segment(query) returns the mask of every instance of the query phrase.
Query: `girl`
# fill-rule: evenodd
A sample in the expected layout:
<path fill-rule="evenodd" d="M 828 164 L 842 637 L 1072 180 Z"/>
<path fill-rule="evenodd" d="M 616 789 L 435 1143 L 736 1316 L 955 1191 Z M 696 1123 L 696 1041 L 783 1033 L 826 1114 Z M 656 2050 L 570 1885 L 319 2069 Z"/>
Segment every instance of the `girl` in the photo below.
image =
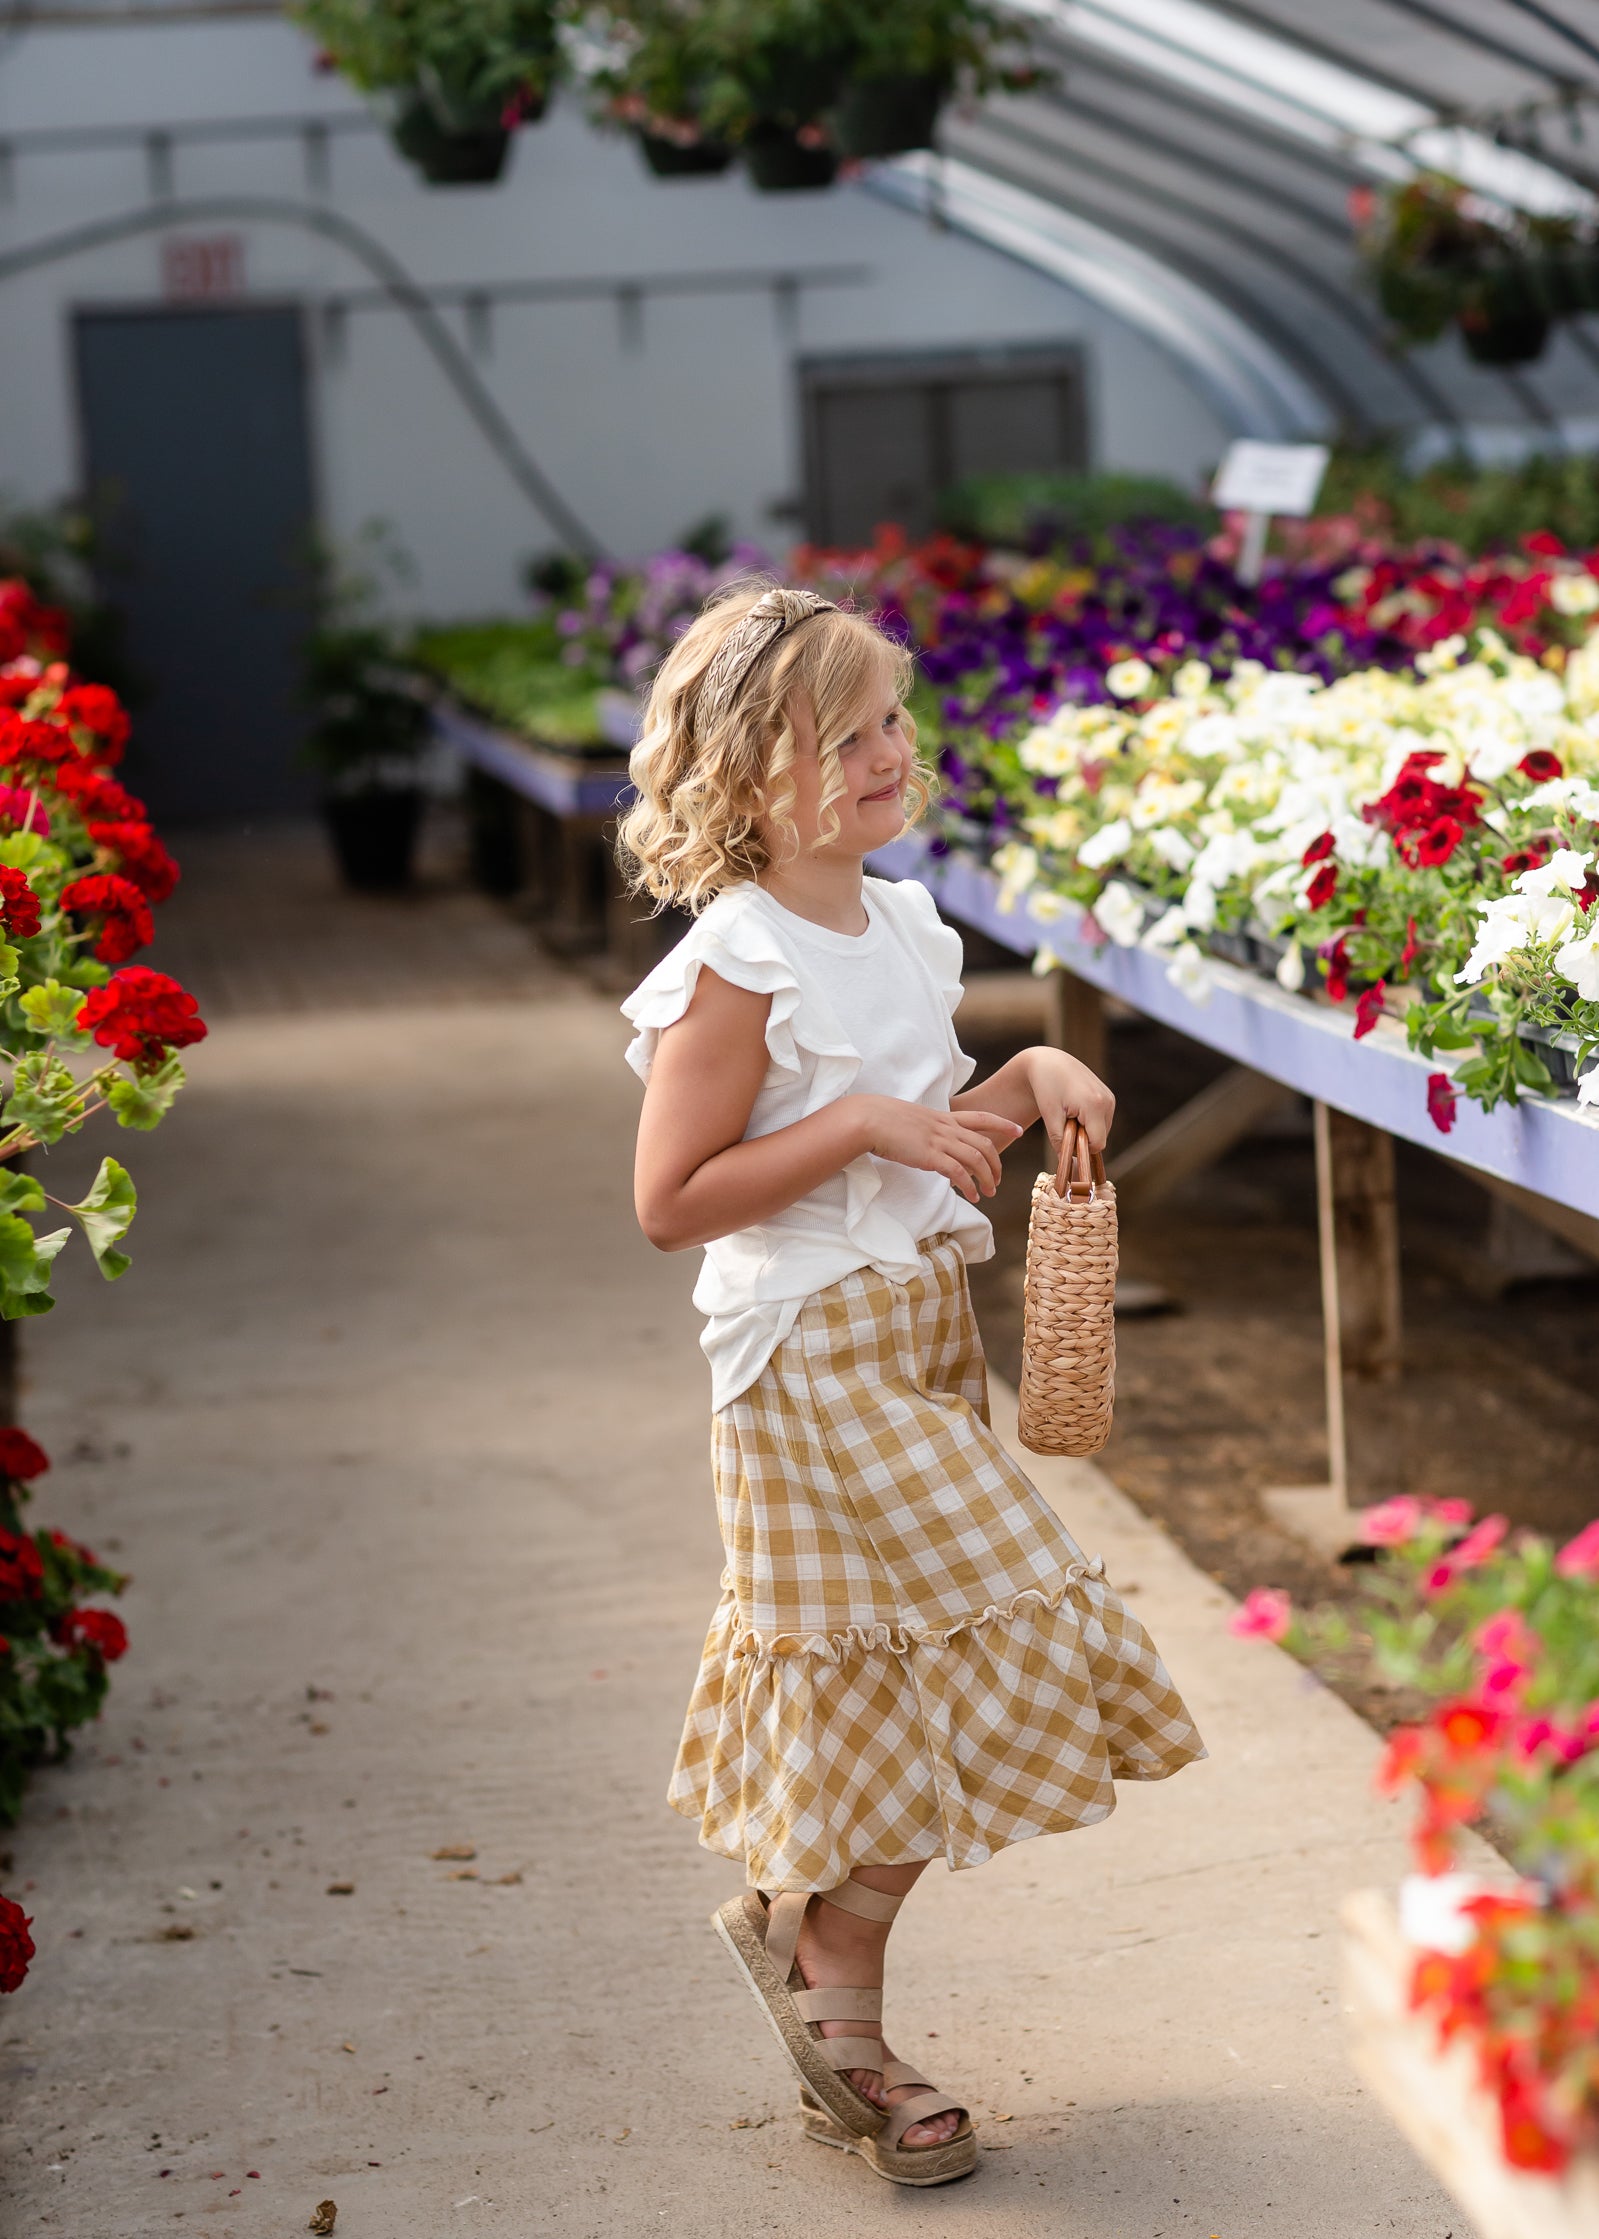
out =
<path fill-rule="evenodd" d="M 707 607 L 660 668 L 631 770 L 638 797 L 620 837 L 633 886 L 694 913 L 692 928 L 622 1007 L 638 1031 L 628 1059 L 647 1084 L 636 1157 L 636 1205 L 643 1232 L 662 1250 L 706 1247 L 697 1303 L 712 1371 L 713 1469 L 728 1562 L 669 1792 L 712 1851 L 743 1863 L 750 1887 L 713 1921 L 799 2076 L 803 2127 L 900 2184 L 935 2185 L 970 2172 L 978 2150 L 966 2109 L 891 2053 L 880 2026 L 885 1945 L 893 1915 L 932 1857 L 967 1867 L 1028 1836 L 1100 1820 L 1114 1808 L 1112 1778 L 1161 1779 L 1204 1752 L 1154 1648 L 989 1429 L 984 1368 L 964 1271 L 994 1248 L 981 1201 L 995 1193 L 1002 1152 L 1040 1117 L 1055 1142 L 1070 1114 L 1103 1146 L 1112 1097 L 1083 1065 L 1054 1048 L 1027 1049 L 974 1090 L 951 1021 L 961 994 L 961 945 L 921 886 L 864 877 L 864 858 L 897 836 L 929 796 L 903 705 L 908 659 L 867 620 L 805 591 L 743 584 Z"/>

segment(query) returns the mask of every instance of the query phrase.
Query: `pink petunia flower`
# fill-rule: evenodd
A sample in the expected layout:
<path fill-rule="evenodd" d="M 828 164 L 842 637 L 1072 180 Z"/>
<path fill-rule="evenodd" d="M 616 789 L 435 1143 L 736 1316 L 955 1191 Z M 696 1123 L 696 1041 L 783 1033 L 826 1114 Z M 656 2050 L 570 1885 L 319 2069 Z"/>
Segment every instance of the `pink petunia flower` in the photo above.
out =
<path fill-rule="evenodd" d="M 1595 1519 L 1560 1550 L 1555 1559 L 1555 1570 L 1561 1577 L 1591 1581 L 1599 1580 L 1599 1519 Z"/>
<path fill-rule="evenodd" d="M 1228 1630 L 1236 1637 L 1244 1639 L 1261 1638 L 1280 1643 L 1290 1629 L 1292 1614 L 1290 1596 L 1279 1589 L 1254 1588 L 1228 1620 Z"/>
<path fill-rule="evenodd" d="M 1399 1495 L 1376 1505 L 1364 1512 L 1361 1518 L 1361 1538 L 1365 1544 L 1376 1547 L 1392 1547 L 1406 1544 L 1417 1536 L 1422 1527 L 1425 1513 L 1423 1503 L 1412 1495 Z"/>
<path fill-rule="evenodd" d="M 1472 1531 L 1425 1574 L 1422 1582 L 1425 1593 L 1435 1594 L 1452 1585 L 1457 1577 L 1485 1560 L 1504 1538 L 1508 1530 L 1508 1519 L 1502 1515 L 1490 1515 L 1477 1524 Z"/>

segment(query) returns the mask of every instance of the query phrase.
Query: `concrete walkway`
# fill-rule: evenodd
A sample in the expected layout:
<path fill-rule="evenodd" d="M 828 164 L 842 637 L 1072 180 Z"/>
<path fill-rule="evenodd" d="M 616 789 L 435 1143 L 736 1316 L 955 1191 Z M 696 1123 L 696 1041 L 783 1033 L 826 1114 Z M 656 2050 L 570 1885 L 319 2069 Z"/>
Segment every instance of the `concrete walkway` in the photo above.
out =
<path fill-rule="evenodd" d="M 1346 1890 L 1402 1871 L 1401 1827 L 1370 1795 L 1370 1733 L 1280 1656 L 1229 1641 L 1222 1595 L 1086 1465 L 1040 1464 L 1048 1495 L 1148 1617 L 1209 1738 L 1211 1762 L 1125 1799 L 1108 1826 L 1019 1848 L 975 1875 L 931 1874 L 905 1916 L 890 2010 L 897 2044 L 972 2097 L 986 2148 L 974 2181 L 944 2193 L 902 2194 L 795 2134 L 788 2073 L 705 1924 L 736 1879 L 659 1800 L 719 1568 L 689 1261 L 655 1257 L 632 1229 L 627 1168 L 636 1102 L 610 1004 L 553 981 L 542 998 L 439 1009 L 225 1019 L 168 1126 L 133 1147 L 144 1200 L 121 1288 L 76 1280 L 55 1319 L 29 1328 L 26 1421 L 57 1457 L 38 1514 L 117 1551 L 137 1578 L 125 1604 L 134 1639 L 103 1722 L 69 1768 L 40 1777 L 4 1883 L 37 1913 L 35 1975 L 0 2011 L 0 2230 L 75 2239 L 279 2239 L 335 2199 L 338 2239 L 629 2239 L 657 2231 L 697 2239 L 866 2239 L 889 2230 L 964 2239 L 1442 2238 L 1465 2229 L 1345 2069 L 1335 1980 L 1335 1905 Z M 86 1145 L 58 1155 L 65 1180 L 92 1156 Z"/>

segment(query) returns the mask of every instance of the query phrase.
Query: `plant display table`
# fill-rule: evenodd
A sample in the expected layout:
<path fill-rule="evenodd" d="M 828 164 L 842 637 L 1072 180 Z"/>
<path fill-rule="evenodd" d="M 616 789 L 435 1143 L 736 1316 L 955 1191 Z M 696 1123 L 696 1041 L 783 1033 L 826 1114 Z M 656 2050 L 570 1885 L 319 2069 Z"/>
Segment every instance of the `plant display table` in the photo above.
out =
<path fill-rule="evenodd" d="M 1381 1893 L 1369 1889 L 1349 1897 L 1343 1912 L 1343 1978 L 1355 2067 L 1415 2150 L 1467 2213 L 1483 2239 L 1599 2239 L 1599 2162 L 1585 2156 L 1556 2177 L 1510 2167 L 1503 2156 L 1497 2108 L 1477 2081 L 1471 2048 L 1463 2040 L 1440 2052 L 1433 2021 L 1410 2012 L 1408 1993 L 1415 1953 L 1401 1936 L 1393 1908 Z"/>
<path fill-rule="evenodd" d="M 907 835 L 872 859 L 875 872 L 925 883 L 947 913 L 1022 956 L 1048 948 L 1065 968 L 1058 976 L 1069 1022 L 1061 1038 L 1096 1069 L 1104 1051 L 1097 1005 L 1106 994 L 1230 1057 L 1235 1069 L 1111 1164 L 1123 1206 L 1146 1205 L 1227 1151 L 1285 1091 L 1305 1094 L 1315 1105 L 1329 1435 L 1329 1487 L 1296 1491 L 1272 1505 L 1283 1518 L 1329 1541 L 1348 1541 L 1348 1509 L 1405 1488 L 1394 1406 L 1401 1371 L 1399 1266 L 1392 1138 L 1400 1136 L 1441 1152 L 1444 1144 L 1427 1112 L 1428 1061 L 1410 1050 L 1400 1027 L 1385 1018 L 1356 1047 L 1348 1011 L 1289 992 L 1255 971 L 1208 956 L 1193 993 L 1172 981 L 1168 959 L 1142 948 L 1084 941 L 1081 910 L 1059 902 L 1047 917 L 999 909 L 1000 880 L 986 867 L 955 852 L 936 858 L 922 838 Z M 1599 1255 L 1599 1114 L 1568 1101 L 1529 1098 L 1488 1112 L 1461 1100 L 1446 1155 L 1579 1248 Z"/>
<path fill-rule="evenodd" d="M 591 753 L 540 746 L 441 698 L 433 704 L 433 730 L 477 776 L 492 819 L 491 831 L 478 830 L 474 844 L 481 882 L 502 893 L 524 893 L 555 948 L 573 953 L 602 951 L 622 976 L 638 962 L 637 978 L 654 959 L 654 935 L 623 891 L 609 846 L 607 829 L 630 794 L 626 758 L 613 751 Z"/>

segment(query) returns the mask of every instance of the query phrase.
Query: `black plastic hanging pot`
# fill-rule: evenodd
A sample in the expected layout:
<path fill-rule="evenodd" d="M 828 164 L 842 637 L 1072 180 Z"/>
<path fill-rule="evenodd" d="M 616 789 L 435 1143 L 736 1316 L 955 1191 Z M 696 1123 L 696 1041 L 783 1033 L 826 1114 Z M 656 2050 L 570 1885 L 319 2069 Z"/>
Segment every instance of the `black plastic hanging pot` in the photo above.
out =
<path fill-rule="evenodd" d="M 406 100 L 393 121 L 390 135 L 396 150 L 434 186 L 495 184 L 503 173 L 511 138 L 509 131 L 497 124 L 482 125 L 463 131 L 444 126 L 427 98 L 419 92 Z"/>
<path fill-rule="evenodd" d="M 734 151 L 730 145 L 712 140 L 678 141 L 639 127 L 636 136 L 647 167 L 653 176 L 664 179 L 713 176 L 724 173 L 733 161 Z"/>
<path fill-rule="evenodd" d="M 761 123 L 751 128 L 741 150 L 748 177 L 759 191 L 770 193 L 818 190 L 832 186 L 839 168 L 839 154 L 828 144 L 812 145 L 802 142 L 796 132 L 780 125 Z"/>
<path fill-rule="evenodd" d="M 947 75 L 940 72 L 904 72 L 855 78 L 846 84 L 830 122 L 841 156 L 854 159 L 885 157 L 933 146 L 938 116 L 951 88 Z"/>
<path fill-rule="evenodd" d="M 325 796 L 322 807 L 340 874 L 346 886 L 361 892 L 398 892 L 411 886 L 425 797 L 419 788 L 378 787 Z"/>
<path fill-rule="evenodd" d="M 1457 323 L 1468 355 L 1478 364 L 1494 367 L 1508 367 L 1535 362 L 1542 354 L 1549 336 L 1550 317 L 1535 295 L 1525 266 L 1509 265 L 1485 273 L 1458 314 Z"/>

